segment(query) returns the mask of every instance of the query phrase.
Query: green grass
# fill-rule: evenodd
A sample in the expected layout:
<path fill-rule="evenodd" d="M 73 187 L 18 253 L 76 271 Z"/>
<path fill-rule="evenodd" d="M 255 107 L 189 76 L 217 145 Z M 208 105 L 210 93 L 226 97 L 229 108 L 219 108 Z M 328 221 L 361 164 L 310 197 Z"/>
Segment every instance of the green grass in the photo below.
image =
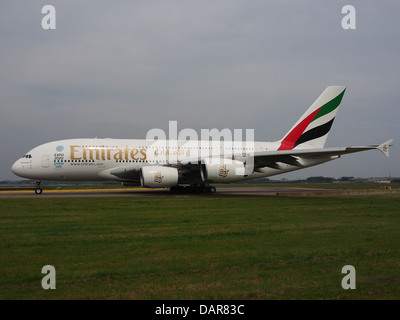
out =
<path fill-rule="evenodd" d="M 0 299 L 400 299 L 400 195 L 340 197 L 278 198 L 272 197 L 223 197 L 213 196 L 173 196 L 120 198 L 24 199 L 0 199 Z M 349 264 L 356 268 L 356 290 L 345 290 L 341 288 L 342 267 Z M 53 265 L 56 270 L 56 290 L 43 290 L 41 285 L 43 265 Z"/>

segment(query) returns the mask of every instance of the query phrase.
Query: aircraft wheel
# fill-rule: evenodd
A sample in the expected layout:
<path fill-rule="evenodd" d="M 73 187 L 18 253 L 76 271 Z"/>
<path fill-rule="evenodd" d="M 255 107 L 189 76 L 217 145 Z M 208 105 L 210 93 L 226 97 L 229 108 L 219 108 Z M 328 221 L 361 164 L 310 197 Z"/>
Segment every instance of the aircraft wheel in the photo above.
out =
<path fill-rule="evenodd" d="M 216 187 L 212 186 L 209 187 L 209 192 L 211 193 L 215 193 L 216 191 Z"/>
<path fill-rule="evenodd" d="M 36 194 L 41 194 L 43 190 L 40 188 L 36 188 L 35 191 Z"/>

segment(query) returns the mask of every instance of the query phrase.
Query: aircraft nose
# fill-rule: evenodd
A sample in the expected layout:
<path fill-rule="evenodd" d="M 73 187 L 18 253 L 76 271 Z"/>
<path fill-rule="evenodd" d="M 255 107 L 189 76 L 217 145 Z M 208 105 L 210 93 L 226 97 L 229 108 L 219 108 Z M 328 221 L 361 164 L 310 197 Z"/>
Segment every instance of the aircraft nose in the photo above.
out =
<path fill-rule="evenodd" d="M 20 160 L 18 160 L 13 164 L 11 169 L 14 174 L 20 176 L 21 174 L 21 168 L 22 170 Z"/>

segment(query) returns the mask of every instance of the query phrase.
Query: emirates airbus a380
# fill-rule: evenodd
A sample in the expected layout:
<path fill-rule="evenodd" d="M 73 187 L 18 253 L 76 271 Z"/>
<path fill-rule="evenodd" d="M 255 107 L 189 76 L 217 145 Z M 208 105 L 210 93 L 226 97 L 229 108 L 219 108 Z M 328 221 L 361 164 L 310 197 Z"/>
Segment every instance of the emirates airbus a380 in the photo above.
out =
<path fill-rule="evenodd" d="M 126 185 L 134 185 L 151 188 L 161 188 L 170 187 L 171 192 L 177 192 L 183 189 L 204 192 L 215 192 L 216 188 L 211 183 L 228 183 L 271 176 L 313 166 L 339 158 L 343 155 L 377 148 L 389 157 L 389 147 L 393 140 L 388 141 L 380 145 L 374 145 L 351 147 L 323 148 L 346 88 L 342 86 L 329 86 L 318 98 L 281 140 L 270 142 L 207 141 L 201 140 L 159 140 L 105 139 L 79 139 L 61 140 L 43 144 L 31 150 L 13 164 L 12 172 L 18 176 L 34 180 L 36 184 L 35 193 L 43 193 L 40 184 L 41 180 L 80 181 L 119 181 Z"/>

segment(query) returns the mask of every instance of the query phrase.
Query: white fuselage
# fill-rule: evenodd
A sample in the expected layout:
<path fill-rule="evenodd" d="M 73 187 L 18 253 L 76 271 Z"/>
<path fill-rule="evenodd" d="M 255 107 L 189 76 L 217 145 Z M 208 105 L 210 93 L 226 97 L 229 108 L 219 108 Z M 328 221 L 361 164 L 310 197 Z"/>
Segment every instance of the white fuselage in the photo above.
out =
<path fill-rule="evenodd" d="M 194 159 L 198 159 L 205 153 L 216 158 L 227 154 L 237 158 L 245 158 L 250 156 L 255 152 L 277 150 L 279 143 L 260 142 L 244 143 L 228 142 L 224 143 L 208 141 L 156 141 L 125 139 L 99 139 L 79 139 L 61 140 L 43 144 L 29 151 L 25 156 L 14 163 L 12 170 L 16 175 L 33 180 L 59 180 L 82 181 L 104 181 L 109 180 L 134 183 L 140 183 L 139 172 L 142 167 L 159 165 L 166 166 L 174 166 L 178 161 L 181 163 L 190 162 L 194 163 Z M 298 169 L 300 167 L 285 164 L 278 169 L 267 167 L 249 173 L 244 179 L 252 179 L 270 176 Z M 132 173 L 129 177 L 120 177 L 110 173 L 117 169 L 129 168 Z M 193 183 L 201 183 L 201 176 L 194 174 Z M 190 183 L 190 181 L 180 181 L 180 183 Z"/>

